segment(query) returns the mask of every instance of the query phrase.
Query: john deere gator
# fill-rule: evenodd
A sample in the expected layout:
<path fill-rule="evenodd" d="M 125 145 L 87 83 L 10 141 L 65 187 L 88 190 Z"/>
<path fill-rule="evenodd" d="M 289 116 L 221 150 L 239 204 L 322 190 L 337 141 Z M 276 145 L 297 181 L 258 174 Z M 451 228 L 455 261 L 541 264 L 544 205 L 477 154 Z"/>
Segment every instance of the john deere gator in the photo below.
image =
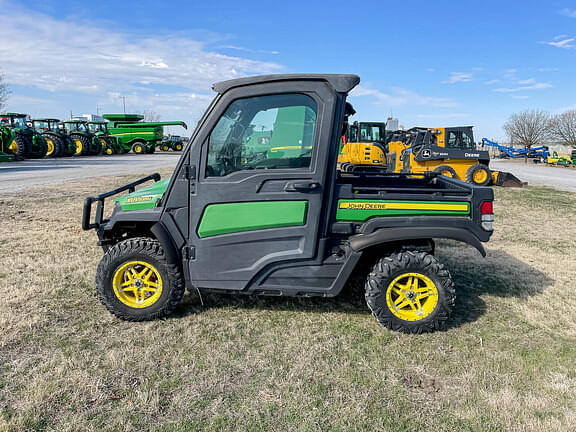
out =
<path fill-rule="evenodd" d="M 179 121 L 153 122 L 143 122 L 144 116 L 137 114 L 104 114 L 103 117 L 109 121 L 109 131 L 111 136 L 116 138 L 121 146 L 127 151 L 132 151 L 139 154 L 146 153 L 153 153 L 155 149 L 163 140 L 163 126 L 180 126 L 187 129 L 186 123 Z"/>
<path fill-rule="evenodd" d="M 75 154 L 84 156 L 89 155 L 97 155 L 101 153 L 102 149 L 102 144 L 99 138 L 88 129 L 87 123 L 85 120 L 73 119 L 71 120 L 67 120 L 63 122 L 66 132 L 74 142 L 76 147 Z"/>
<path fill-rule="evenodd" d="M 47 142 L 47 148 L 46 157 L 66 157 L 73 156 L 76 151 L 76 144 L 65 132 L 64 128 L 59 119 L 53 118 L 39 118 L 35 119 L 32 119 L 32 125 L 35 131 L 41 134 Z"/>
<path fill-rule="evenodd" d="M 35 159 L 42 158 L 46 155 L 47 149 L 47 144 L 43 136 L 27 125 L 27 115 L 18 113 L 4 113 L 0 115 L 0 124 L 11 130 L 11 137 L 6 150 L 21 159 L 24 158 Z"/>
<path fill-rule="evenodd" d="M 102 153 L 106 155 L 118 154 L 127 152 L 123 148 L 118 142 L 117 138 L 110 135 L 107 125 L 108 125 L 108 122 L 90 121 L 87 124 L 90 132 L 97 136 L 101 143 L 102 147 Z"/>

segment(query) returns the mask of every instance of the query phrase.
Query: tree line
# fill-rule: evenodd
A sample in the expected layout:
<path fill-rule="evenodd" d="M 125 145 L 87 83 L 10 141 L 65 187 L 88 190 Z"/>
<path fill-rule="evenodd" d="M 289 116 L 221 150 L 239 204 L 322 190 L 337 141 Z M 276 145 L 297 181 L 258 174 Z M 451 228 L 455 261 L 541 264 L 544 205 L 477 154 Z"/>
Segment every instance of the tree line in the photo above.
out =
<path fill-rule="evenodd" d="M 522 145 L 528 148 L 532 146 L 544 144 L 552 140 L 564 145 L 566 145 L 576 148 L 576 109 L 572 109 L 556 115 L 552 115 L 546 111 L 538 110 L 528 110 L 518 113 L 513 113 L 504 125 L 504 130 L 514 143 Z"/>

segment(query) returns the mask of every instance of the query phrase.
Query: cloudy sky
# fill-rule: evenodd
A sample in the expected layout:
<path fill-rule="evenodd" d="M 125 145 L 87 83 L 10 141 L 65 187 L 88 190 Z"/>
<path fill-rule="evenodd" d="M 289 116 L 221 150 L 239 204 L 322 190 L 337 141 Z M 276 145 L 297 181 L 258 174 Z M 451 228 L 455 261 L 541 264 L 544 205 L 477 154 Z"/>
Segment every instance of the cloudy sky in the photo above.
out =
<path fill-rule="evenodd" d="M 421 126 L 475 125 L 476 137 L 503 138 L 502 125 L 512 112 L 534 108 L 557 112 L 576 106 L 576 3 L 568 1 L 417 1 L 331 2 L 294 0 L 288 3 L 265 1 L 137 1 L 0 1 L 0 69 L 13 92 L 7 108 L 37 116 L 68 117 L 72 114 L 122 112 L 122 95 L 125 99 L 127 112 L 155 111 L 164 120 L 184 120 L 193 126 L 214 95 L 210 85 L 217 81 L 253 74 L 307 72 L 357 73 L 363 80 L 351 97 L 359 120 L 383 121 L 392 114 L 406 127 Z"/>

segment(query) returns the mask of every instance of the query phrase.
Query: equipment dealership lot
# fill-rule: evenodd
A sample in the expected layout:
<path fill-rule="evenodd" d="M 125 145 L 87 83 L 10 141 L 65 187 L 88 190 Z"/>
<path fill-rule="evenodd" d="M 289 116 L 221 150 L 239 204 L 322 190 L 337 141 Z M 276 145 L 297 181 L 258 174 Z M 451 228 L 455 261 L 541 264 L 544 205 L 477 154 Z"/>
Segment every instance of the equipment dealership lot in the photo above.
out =
<path fill-rule="evenodd" d="M 454 315 L 447 331 L 421 335 L 409 335 L 387 331 L 372 318 L 365 304 L 362 290 L 351 284 L 342 296 L 332 299 L 306 299 L 206 296 L 202 307 L 196 295 L 187 294 L 174 315 L 163 321 L 136 323 L 118 321 L 101 306 L 94 293 L 94 273 L 101 254 L 92 233 L 81 231 L 80 222 L 83 198 L 119 186 L 178 161 L 175 154 L 71 160 L 60 169 L 46 168 L 52 160 L 1 168 L 0 241 L 0 261 L 0 430 L 390 430 L 567 431 L 576 423 L 576 298 L 573 294 L 576 248 L 572 234 L 576 229 L 576 202 L 574 194 L 543 188 L 495 189 L 495 235 L 487 246 L 488 256 L 485 260 L 473 248 L 450 242 L 438 243 L 438 254 L 453 274 L 458 295 Z M 45 183 L 91 176 L 84 180 L 36 188 L 31 179 L 40 175 Z M 131 176 L 111 177 L 137 168 L 127 161 L 144 164 Z M 167 167 L 159 172 L 171 175 Z"/>

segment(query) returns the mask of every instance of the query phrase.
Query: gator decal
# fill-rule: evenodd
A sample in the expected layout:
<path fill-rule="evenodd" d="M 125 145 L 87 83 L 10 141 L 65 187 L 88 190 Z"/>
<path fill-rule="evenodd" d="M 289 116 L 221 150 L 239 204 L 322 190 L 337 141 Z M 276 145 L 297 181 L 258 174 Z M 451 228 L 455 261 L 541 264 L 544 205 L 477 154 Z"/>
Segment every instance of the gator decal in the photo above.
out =
<path fill-rule="evenodd" d="M 225 203 L 208 205 L 205 209 L 198 228 L 198 236 L 202 238 L 225 234 L 273 228 L 305 225 L 308 205 L 307 201 L 261 201 L 255 202 Z"/>
<path fill-rule="evenodd" d="M 362 222 L 374 217 L 413 216 L 423 215 L 452 216 L 467 216 L 470 212 L 469 203 L 463 202 L 411 201 L 360 200 L 339 200 L 336 216 L 336 221 L 353 221 Z"/>

